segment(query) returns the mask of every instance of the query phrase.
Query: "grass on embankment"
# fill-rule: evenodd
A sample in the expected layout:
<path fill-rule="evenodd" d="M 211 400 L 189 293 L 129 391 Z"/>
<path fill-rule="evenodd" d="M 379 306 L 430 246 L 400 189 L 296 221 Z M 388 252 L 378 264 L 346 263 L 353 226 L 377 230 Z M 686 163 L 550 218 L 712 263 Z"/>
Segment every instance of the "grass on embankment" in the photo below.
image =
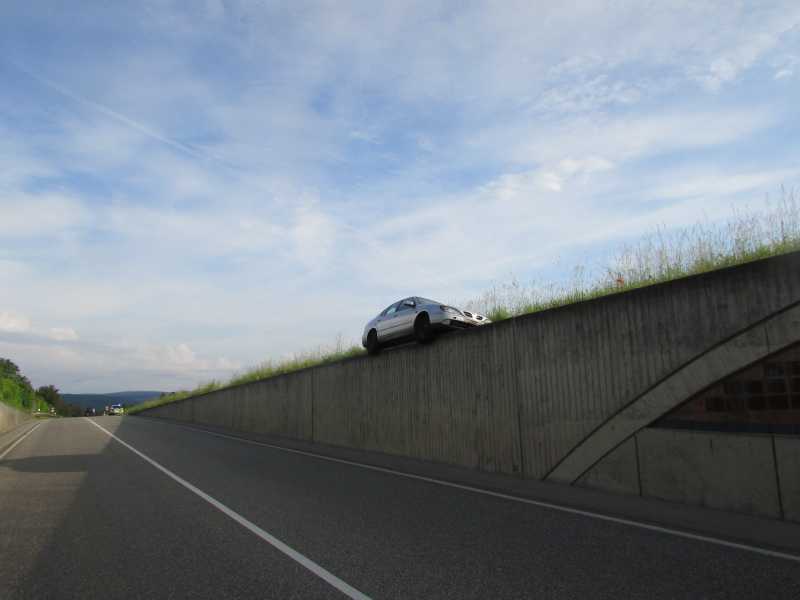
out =
<path fill-rule="evenodd" d="M 723 224 L 701 223 L 691 227 L 669 231 L 660 230 L 644 237 L 636 244 L 623 246 L 609 264 L 591 273 L 584 267 L 575 267 L 571 281 L 562 284 L 523 285 L 516 281 L 494 287 L 479 298 L 467 303 L 467 307 L 486 314 L 494 321 L 545 310 L 741 264 L 790 252 L 800 250 L 800 204 L 794 191 L 782 190 L 780 200 L 762 211 L 744 214 L 736 213 Z M 288 360 L 274 363 L 270 361 L 235 376 L 226 382 L 212 381 L 190 391 L 182 391 L 160 397 L 132 407 L 128 412 L 135 413 L 145 409 L 235 385 L 264 379 L 278 375 L 363 354 L 363 349 L 358 346 L 344 348 L 340 342 L 335 349 L 304 353 Z"/>
<path fill-rule="evenodd" d="M 575 267 L 571 281 L 562 284 L 524 285 L 517 281 L 493 287 L 479 298 L 468 303 L 469 307 L 482 311 L 494 321 L 545 310 L 741 264 L 800 250 L 800 203 L 795 192 L 782 190 L 780 200 L 761 212 L 736 213 L 722 224 L 700 223 L 694 226 L 670 231 L 660 230 L 643 237 L 636 244 L 623 246 L 607 265 L 589 273 L 584 266 Z"/>
<path fill-rule="evenodd" d="M 212 380 L 190 391 L 181 391 L 163 395 L 133 406 L 127 409 L 127 414 L 134 414 L 143 410 L 164 404 L 207 393 L 224 388 L 265 379 L 314 366 L 325 364 L 364 354 L 364 349 L 359 346 L 353 346 L 346 348 L 339 344 L 333 350 L 320 349 L 299 354 L 287 360 L 275 362 L 267 361 L 257 366 L 235 375 L 226 382 Z"/>

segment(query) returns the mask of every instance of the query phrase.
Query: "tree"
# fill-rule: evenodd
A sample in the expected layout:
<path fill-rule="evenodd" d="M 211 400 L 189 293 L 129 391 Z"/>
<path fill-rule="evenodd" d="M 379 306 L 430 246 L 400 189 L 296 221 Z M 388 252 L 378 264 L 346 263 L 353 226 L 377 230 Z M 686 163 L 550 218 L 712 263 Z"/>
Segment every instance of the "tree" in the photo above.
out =
<path fill-rule="evenodd" d="M 40 386 L 36 391 L 36 392 L 41 398 L 55 409 L 57 413 L 66 416 L 73 415 L 74 411 L 72 410 L 71 405 L 67 405 L 64 401 L 58 389 L 54 385 Z"/>
<path fill-rule="evenodd" d="M 18 366 L 9 359 L 0 358 L 0 377 L 5 377 L 20 384 L 27 391 L 32 392 L 33 390 L 28 378 L 21 374 Z"/>
<path fill-rule="evenodd" d="M 4 358 L 0 358 L 0 376 L 12 378 L 19 376 L 19 369 L 17 365 L 10 360 Z"/>
<path fill-rule="evenodd" d="M 60 404 L 64 404 L 58 389 L 54 385 L 40 386 L 36 391 L 36 392 L 43 400 L 52 406 L 56 407 Z"/>

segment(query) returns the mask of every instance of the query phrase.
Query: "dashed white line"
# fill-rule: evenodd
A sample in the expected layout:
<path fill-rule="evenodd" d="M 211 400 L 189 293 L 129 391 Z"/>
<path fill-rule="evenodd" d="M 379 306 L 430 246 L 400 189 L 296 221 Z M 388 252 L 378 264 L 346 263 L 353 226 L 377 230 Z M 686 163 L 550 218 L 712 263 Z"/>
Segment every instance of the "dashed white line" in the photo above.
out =
<path fill-rule="evenodd" d="M 471 486 L 376 466 L 349 460 L 336 458 L 315 453 L 281 446 L 176 423 L 167 423 L 173 426 L 203 433 L 213 436 L 237 441 L 243 443 L 265 447 L 289 453 L 302 455 L 322 460 L 344 464 L 360 468 L 389 474 L 502 499 L 526 504 L 647 530 L 674 536 L 755 553 L 774 558 L 778 558 L 800 563 L 800 556 L 751 545 L 651 524 L 556 504 L 493 491 Z"/>
<path fill-rule="evenodd" d="M 19 444 L 41 425 L 41 423 L 38 423 L 24 434 L 20 437 L 0 455 L 0 460 L 2 460 Z"/>
<path fill-rule="evenodd" d="M 369 597 L 334 575 L 319 565 L 245 518 L 241 515 L 190 483 L 115 435 L 100 425 L 94 420 L 86 418 L 86 420 L 163 473 L 217 509 L 284 554 L 304 567 L 336 589 L 352 599 L 359 600 L 370 600 Z"/>

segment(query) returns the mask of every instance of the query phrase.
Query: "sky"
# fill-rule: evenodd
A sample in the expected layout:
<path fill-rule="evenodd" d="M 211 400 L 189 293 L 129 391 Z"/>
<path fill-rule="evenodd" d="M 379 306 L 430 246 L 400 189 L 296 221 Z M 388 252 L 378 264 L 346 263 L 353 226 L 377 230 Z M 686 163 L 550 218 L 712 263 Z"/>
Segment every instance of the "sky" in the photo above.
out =
<path fill-rule="evenodd" d="M 800 3 L 720 1 L 504 2 L 329 2 L 220 0 L 52 3 L 6 0 L 0 3 L 0 356 L 14 360 L 36 385 L 53 384 L 64 392 L 105 392 L 135 389 L 174 390 L 229 376 L 250 366 L 345 341 L 359 343 L 364 323 L 399 297 L 418 295 L 455 303 L 473 299 L 499 282 L 555 279 L 569 266 L 600 260 L 621 244 L 653 230 L 727 218 L 736 209 L 758 209 L 769 197 L 800 185 Z"/>

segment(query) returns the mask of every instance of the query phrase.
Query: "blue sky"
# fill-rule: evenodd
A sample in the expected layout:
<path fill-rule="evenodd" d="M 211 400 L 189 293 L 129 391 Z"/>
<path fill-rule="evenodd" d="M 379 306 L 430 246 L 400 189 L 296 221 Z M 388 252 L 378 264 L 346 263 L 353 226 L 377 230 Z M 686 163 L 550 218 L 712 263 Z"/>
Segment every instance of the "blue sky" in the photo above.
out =
<path fill-rule="evenodd" d="M 569 266 L 603 260 L 613 248 L 657 227 L 677 227 L 729 217 L 733 209 L 757 209 L 783 186 L 794 189 L 800 182 L 800 9 L 798 2 L 582 2 L 561 4 L 521 2 L 249 2 L 236 0 L 44 3 L 10 0 L 0 4 L 0 355 L 14 359 L 37 385 L 52 383 L 67 392 L 181 388 L 230 374 L 247 366 L 359 337 L 364 322 L 397 297 L 416 294 L 458 303 L 478 296 L 498 281 L 557 278 Z"/>

